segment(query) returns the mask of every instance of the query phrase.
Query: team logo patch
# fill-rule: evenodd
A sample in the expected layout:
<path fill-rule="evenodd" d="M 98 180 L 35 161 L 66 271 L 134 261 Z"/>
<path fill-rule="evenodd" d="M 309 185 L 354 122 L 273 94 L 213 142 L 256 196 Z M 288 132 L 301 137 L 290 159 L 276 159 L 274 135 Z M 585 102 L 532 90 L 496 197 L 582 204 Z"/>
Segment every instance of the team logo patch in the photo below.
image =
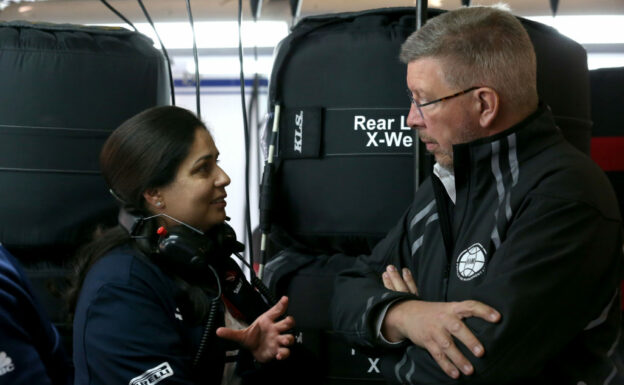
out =
<path fill-rule="evenodd" d="M 173 375 L 173 371 L 167 361 L 157 366 L 130 380 L 129 385 L 152 385 L 156 384 L 162 380 Z"/>
<path fill-rule="evenodd" d="M 485 271 L 485 265 L 486 253 L 481 244 L 475 243 L 459 255 L 456 266 L 457 274 L 460 279 L 464 281 L 468 281 L 481 274 Z"/>
<path fill-rule="evenodd" d="M 1 352 L 0 353 L 0 376 L 1 376 L 14 370 L 14 365 L 11 358 L 3 351 Z"/>

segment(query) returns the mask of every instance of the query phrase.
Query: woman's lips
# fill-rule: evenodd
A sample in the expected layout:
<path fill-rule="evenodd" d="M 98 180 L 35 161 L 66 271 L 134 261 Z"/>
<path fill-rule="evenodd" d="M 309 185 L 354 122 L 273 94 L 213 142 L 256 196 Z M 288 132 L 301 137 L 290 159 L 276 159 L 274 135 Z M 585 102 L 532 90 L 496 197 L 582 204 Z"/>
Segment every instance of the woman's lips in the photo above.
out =
<path fill-rule="evenodd" d="M 228 196 L 226 195 L 213 200 L 211 203 L 213 205 L 224 207 L 228 204 L 227 203 L 225 199 Z"/>

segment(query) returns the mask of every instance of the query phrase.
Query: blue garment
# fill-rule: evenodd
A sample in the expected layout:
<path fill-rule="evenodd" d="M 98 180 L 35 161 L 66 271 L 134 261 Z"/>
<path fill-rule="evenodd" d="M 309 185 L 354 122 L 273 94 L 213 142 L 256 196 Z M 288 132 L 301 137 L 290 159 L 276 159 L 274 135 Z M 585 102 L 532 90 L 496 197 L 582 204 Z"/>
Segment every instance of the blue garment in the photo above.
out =
<path fill-rule="evenodd" d="M 23 385 L 35 385 L 44 384 L 63 385 L 72 383 L 72 376 L 71 365 L 61 345 L 59 334 L 42 310 L 35 297 L 25 274 L 14 257 L 0 244 L 0 384 Z"/>
<path fill-rule="evenodd" d="M 205 348 L 206 353 L 194 370 L 192 362 L 197 352 L 204 328 L 188 316 L 185 310 L 185 297 L 178 284 L 160 268 L 130 246 L 126 245 L 114 249 L 99 259 L 89 270 L 82 286 L 74 317 L 73 341 L 76 384 L 84 385 L 107 384 L 220 384 L 223 371 L 225 356 L 225 342 L 213 335 Z M 217 326 L 221 326 L 225 320 L 221 305 L 215 317 Z"/>

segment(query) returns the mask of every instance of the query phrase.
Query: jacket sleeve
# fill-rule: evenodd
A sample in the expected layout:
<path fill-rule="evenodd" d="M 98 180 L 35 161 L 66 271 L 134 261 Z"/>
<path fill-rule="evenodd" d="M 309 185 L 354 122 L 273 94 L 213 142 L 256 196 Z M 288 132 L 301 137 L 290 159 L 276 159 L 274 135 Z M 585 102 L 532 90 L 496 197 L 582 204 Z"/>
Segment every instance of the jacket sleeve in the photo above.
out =
<path fill-rule="evenodd" d="M 85 360 L 90 384 L 132 384 L 147 383 L 147 378 L 161 378 L 162 384 L 192 384 L 190 369 L 191 358 L 176 326 L 173 314 L 169 314 L 157 297 L 157 293 L 144 286 L 110 283 L 101 287 L 91 301 L 88 307 L 84 329 L 77 331 L 84 333 L 82 340 Z"/>
<path fill-rule="evenodd" d="M 10 293 L 0 287 L 0 383 L 23 385 L 36 383 L 41 384 L 51 384 L 51 380 L 48 376 L 32 336 L 28 332 L 28 326 L 24 324 L 25 320 L 16 315 L 26 309 L 16 306 L 15 297 Z"/>
<path fill-rule="evenodd" d="M 598 210 L 585 204 L 544 196 L 532 196 L 509 228 L 505 239 L 491 258 L 485 280 L 466 294 L 466 299 L 476 299 L 501 311 L 502 319 L 495 325 L 476 318 L 465 319 L 466 324 L 484 345 L 486 353 L 483 358 L 476 358 L 460 343 L 456 343 L 476 369 L 474 374 L 455 381 L 446 376 L 424 349 L 413 346 L 406 350 L 408 366 L 393 368 L 397 381 L 409 369 L 414 374 L 410 381 L 419 384 L 437 384 L 466 383 L 477 384 L 508 383 L 527 378 L 539 376 L 548 362 L 552 364 L 576 336 L 591 328 L 606 322 L 607 314 L 619 314 L 617 290 L 621 277 L 622 255 L 622 242 L 621 223 L 617 219 L 604 217 Z M 615 331 L 603 346 L 614 346 Z M 556 379 L 565 383 L 578 379 Z M 582 357 L 571 357 L 581 364 Z M 611 366 L 602 378 L 608 377 Z M 573 366 L 574 361 L 563 364 Z"/>
<path fill-rule="evenodd" d="M 60 336 L 39 305 L 23 272 L 19 267 L 16 260 L 11 257 L 0 245 L 0 384 L 24 385 L 37 384 L 63 385 L 72 383 L 72 376 L 70 362 L 61 345 Z"/>
<path fill-rule="evenodd" d="M 381 279 L 381 275 L 389 263 L 399 267 L 404 266 L 401 260 L 401 255 L 409 255 L 409 246 L 407 236 L 409 209 L 384 239 L 377 244 L 370 255 L 360 256 L 352 268 L 342 272 L 337 276 L 331 310 L 332 321 L 335 332 L 343 336 L 352 343 L 361 348 L 383 347 L 388 345 L 380 341 L 377 337 L 378 329 L 376 323 L 378 316 L 389 303 L 399 300 L 418 298 L 411 294 L 392 291 L 385 288 Z"/>

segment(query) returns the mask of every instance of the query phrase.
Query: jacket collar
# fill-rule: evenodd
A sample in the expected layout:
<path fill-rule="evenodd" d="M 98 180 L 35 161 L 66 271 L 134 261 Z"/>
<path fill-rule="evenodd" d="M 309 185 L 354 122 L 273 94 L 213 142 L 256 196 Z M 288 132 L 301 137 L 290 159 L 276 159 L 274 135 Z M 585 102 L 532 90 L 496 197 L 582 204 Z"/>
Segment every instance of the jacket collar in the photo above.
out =
<path fill-rule="evenodd" d="M 454 171 L 456 178 L 475 169 L 481 162 L 491 162 L 492 147 L 501 142 L 509 142 L 513 137 L 516 147 L 523 150 L 518 155 L 518 160 L 522 161 L 540 152 L 563 139 L 558 128 L 555 123 L 553 115 L 548 106 L 540 102 L 536 111 L 517 124 L 495 135 L 478 139 L 474 141 L 453 146 L 454 156 Z"/>

